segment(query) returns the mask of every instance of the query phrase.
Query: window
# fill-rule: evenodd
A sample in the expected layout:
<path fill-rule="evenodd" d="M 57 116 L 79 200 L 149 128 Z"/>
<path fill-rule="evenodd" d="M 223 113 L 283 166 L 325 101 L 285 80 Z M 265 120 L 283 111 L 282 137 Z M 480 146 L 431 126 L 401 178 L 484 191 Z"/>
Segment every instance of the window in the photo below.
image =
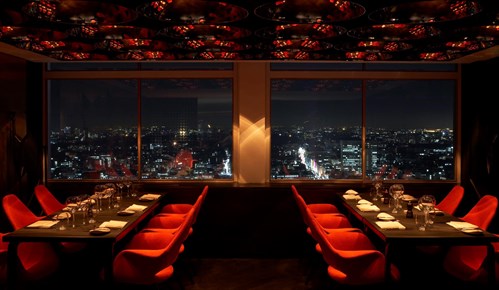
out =
<path fill-rule="evenodd" d="M 454 173 L 454 117 L 455 81 L 451 80 L 368 80 L 366 94 L 366 152 L 367 176 L 380 175 L 387 179 L 451 180 L 455 178 Z"/>
<path fill-rule="evenodd" d="M 299 80 L 279 79 L 272 81 L 271 100 L 271 124 L 272 130 L 271 145 L 271 173 L 273 179 L 362 179 L 362 80 Z"/>
<path fill-rule="evenodd" d="M 271 180 L 323 180 L 368 179 L 380 174 L 386 179 L 396 179 L 434 181 L 456 180 L 454 114 L 456 106 L 456 77 L 433 79 L 426 79 L 420 76 L 415 81 L 413 72 L 407 74 L 406 78 L 388 79 L 394 75 L 382 73 L 364 73 L 365 77 L 345 76 L 339 72 L 333 73 L 334 77 L 328 78 L 328 74 L 315 74 L 311 77 L 305 73 L 297 74 L 292 78 L 279 78 L 279 73 L 274 74 L 271 85 Z M 363 114 L 363 102 L 366 106 Z M 362 128 L 366 128 L 364 137 Z M 317 79 L 317 75 L 324 77 Z"/>
<path fill-rule="evenodd" d="M 232 82 L 228 79 L 158 79 L 158 80 L 142 80 L 142 165 L 142 179 L 232 179 Z"/>
<path fill-rule="evenodd" d="M 48 177 L 52 179 L 109 179 L 121 176 L 136 177 L 138 170 L 137 131 L 137 80 L 53 80 L 49 82 L 49 170 Z"/>
<path fill-rule="evenodd" d="M 114 179 L 120 177 L 151 179 L 193 180 L 198 179 L 232 179 L 232 79 L 170 79 L 136 80 L 132 79 L 104 80 L 49 80 L 49 179 Z"/>

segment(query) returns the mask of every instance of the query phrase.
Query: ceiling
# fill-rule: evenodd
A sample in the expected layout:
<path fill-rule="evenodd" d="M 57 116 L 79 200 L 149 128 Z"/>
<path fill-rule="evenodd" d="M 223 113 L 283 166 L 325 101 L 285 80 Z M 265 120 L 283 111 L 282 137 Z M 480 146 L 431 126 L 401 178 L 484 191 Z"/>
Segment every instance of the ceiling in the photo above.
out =
<path fill-rule="evenodd" d="M 428 62 L 454 62 L 467 63 L 499 57 L 499 0 L 428 0 L 424 1 L 392 0 L 286 0 L 275 1 L 255 0 L 222 0 L 218 1 L 198 0 L 102 0 L 98 1 L 64 0 L 0 0 L 0 51 L 35 61 L 159 61 L 186 60 L 266 60 Z"/>

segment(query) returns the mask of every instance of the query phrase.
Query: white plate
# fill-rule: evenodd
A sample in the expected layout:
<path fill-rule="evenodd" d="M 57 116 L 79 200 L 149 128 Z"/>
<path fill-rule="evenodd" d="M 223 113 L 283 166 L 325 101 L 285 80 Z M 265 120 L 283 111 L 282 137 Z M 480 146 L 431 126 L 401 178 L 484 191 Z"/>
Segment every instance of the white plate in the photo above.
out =
<path fill-rule="evenodd" d="M 477 228 L 465 228 L 461 230 L 464 233 L 474 235 L 479 235 L 483 234 L 483 231 L 481 229 Z"/>
<path fill-rule="evenodd" d="M 379 219 L 377 220 L 386 221 L 391 221 L 396 220 L 395 217 L 381 216 L 377 218 Z"/>
<path fill-rule="evenodd" d="M 90 234 L 93 235 L 103 235 L 108 233 L 112 230 L 110 228 L 104 227 L 98 227 L 96 228 L 95 228 L 91 230 L 90 229 Z"/>
<path fill-rule="evenodd" d="M 408 195 L 403 195 L 402 198 L 403 201 L 413 201 L 417 200 L 414 196 Z"/>
<path fill-rule="evenodd" d="M 64 212 L 60 213 L 56 215 L 55 214 L 53 218 L 58 220 L 62 220 L 67 219 L 71 217 L 71 213 L 67 212 Z"/>
<path fill-rule="evenodd" d="M 121 216 L 125 216 L 132 215 L 136 212 L 135 211 L 129 210 L 122 210 L 117 213 L 117 214 Z"/>

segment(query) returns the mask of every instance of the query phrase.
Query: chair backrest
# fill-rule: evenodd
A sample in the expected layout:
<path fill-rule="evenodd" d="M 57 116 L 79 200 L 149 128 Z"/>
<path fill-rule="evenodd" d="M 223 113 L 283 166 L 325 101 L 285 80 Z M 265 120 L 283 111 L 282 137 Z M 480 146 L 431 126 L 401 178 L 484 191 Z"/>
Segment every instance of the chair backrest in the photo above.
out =
<path fill-rule="evenodd" d="M 297 189 L 294 185 L 291 185 L 291 187 L 294 199 L 299 209 L 302 219 L 305 224 L 305 225 L 310 226 L 310 222 L 309 217 L 307 211 L 308 210 L 307 205 L 305 201 L 301 195 L 299 193 Z"/>
<path fill-rule="evenodd" d="M 194 210 L 193 224 L 196 221 L 200 210 L 206 198 L 207 193 L 209 188 L 208 185 L 205 185 L 201 193 L 198 197 L 196 201 L 193 206 Z"/>
<path fill-rule="evenodd" d="M 497 210 L 498 204 L 498 198 L 494 196 L 490 195 L 483 195 L 478 201 L 468 212 L 465 216 L 462 217 L 462 220 L 473 224 L 479 227 L 484 230 L 487 230 L 495 215 Z"/>
<path fill-rule="evenodd" d="M 58 200 L 49 190 L 45 185 L 41 184 L 35 186 L 34 191 L 36 197 L 42 209 L 46 215 L 49 215 L 61 210 L 66 206 Z"/>
<path fill-rule="evenodd" d="M 59 267 L 59 258 L 52 245 L 44 242 L 24 242 L 19 244 L 17 250 L 17 254 L 22 270 L 22 278 L 29 280 L 37 280 L 48 276 L 56 272 Z M 34 222 L 43 218 L 35 215 L 15 194 L 6 194 L 2 200 L 2 206 L 7 217 L 14 229 L 15 230 L 22 228 Z"/>
<path fill-rule="evenodd" d="M 8 255 L 8 242 L 6 242 L 2 240 L 5 233 L 0 233 L 0 285 L 5 285 L 7 281 L 7 275 Z M 1 286 L 0 289 L 2 289 Z"/>
<path fill-rule="evenodd" d="M 443 211 L 451 215 L 454 215 L 458 207 L 464 196 L 464 187 L 460 185 L 454 185 L 450 191 L 447 194 L 436 206 L 439 210 Z"/>
<path fill-rule="evenodd" d="M 35 215 L 16 195 L 12 194 L 8 194 L 3 197 L 2 201 L 2 205 L 7 218 L 15 230 L 22 228 L 34 222 L 43 218 Z"/>
<path fill-rule="evenodd" d="M 378 250 L 375 247 L 366 235 L 361 230 L 338 231 L 333 234 L 328 236 L 325 231 L 320 226 L 317 220 L 312 220 L 311 230 L 318 236 L 318 243 L 320 246 L 322 255 L 325 261 L 328 265 L 328 273 L 331 278 L 342 285 L 368 285 L 381 284 L 385 282 L 385 256 Z M 393 266 L 391 271 L 392 279 L 398 280 L 400 275 L 398 269 Z"/>
<path fill-rule="evenodd" d="M 183 223 L 176 232 L 153 229 L 145 229 L 136 234 L 128 244 L 115 257 L 113 263 L 113 275 L 116 282 L 144 285 L 153 285 L 161 283 L 172 277 L 174 271 L 173 266 L 181 251 L 183 242 L 189 231 L 189 223 Z"/>

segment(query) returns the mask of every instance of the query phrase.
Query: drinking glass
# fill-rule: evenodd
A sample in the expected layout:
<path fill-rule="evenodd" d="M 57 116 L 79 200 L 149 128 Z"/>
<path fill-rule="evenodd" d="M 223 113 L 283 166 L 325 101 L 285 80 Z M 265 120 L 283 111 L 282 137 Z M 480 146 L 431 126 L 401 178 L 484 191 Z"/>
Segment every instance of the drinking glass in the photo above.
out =
<path fill-rule="evenodd" d="M 402 210 L 402 206 L 400 202 L 401 199 L 404 193 L 404 186 L 401 184 L 392 184 L 389 189 L 389 193 L 392 198 L 394 202 L 392 213 L 398 213 Z"/>
<path fill-rule="evenodd" d="M 418 201 L 419 208 L 420 208 L 424 215 L 424 222 L 425 228 L 426 228 L 433 223 L 432 222 L 430 216 L 430 212 L 434 210 L 436 202 L 435 196 L 431 195 L 422 195 Z"/>
<path fill-rule="evenodd" d="M 378 200 L 382 197 L 383 193 L 383 181 L 381 177 L 382 176 L 375 175 L 372 179 L 373 196 L 372 199 L 373 201 L 377 201 Z"/>
<path fill-rule="evenodd" d="M 78 206 L 78 196 L 74 195 L 75 196 L 71 196 L 67 197 L 65 203 L 66 207 L 71 214 L 72 226 L 74 228 L 76 227 L 75 223 L 75 219 L 76 213 Z"/>

